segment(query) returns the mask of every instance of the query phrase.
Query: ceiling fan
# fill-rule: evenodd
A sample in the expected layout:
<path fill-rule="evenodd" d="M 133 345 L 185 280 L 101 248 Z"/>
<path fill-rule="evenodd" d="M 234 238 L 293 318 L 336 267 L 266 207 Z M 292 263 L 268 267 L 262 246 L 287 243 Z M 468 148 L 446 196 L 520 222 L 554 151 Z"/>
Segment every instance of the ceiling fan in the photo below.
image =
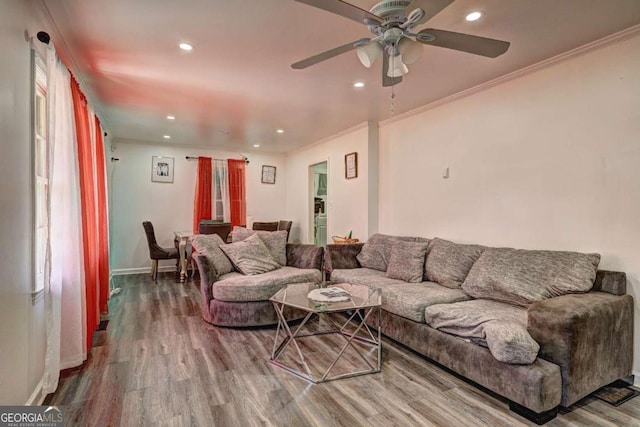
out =
<path fill-rule="evenodd" d="M 373 34 L 374 38 L 363 38 L 315 55 L 291 65 L 293 69 L 303 69 L 349 51 L 356 49 L 358 57 L 363 65 L 369 69 L 380 54 L 384 57 L 382 70 L 383 86 L 392 86 L 402 81 L 402 76 L 408 73 L 407 65 L 411 65 L 420 58 L 424 44 L 452 49 L 492 58 L 498 57 L 507 51 L 510 46 L 509 42 L 443 30 L 431 29 L 424 29 L 416 33 L 413 28 L 426 22 L 452 3 L 455 0 L 385 0 L 376 4 L 368 11 L 341 0 L 295 0 L 297 1 L 344 17 L 366 25 Z"/>

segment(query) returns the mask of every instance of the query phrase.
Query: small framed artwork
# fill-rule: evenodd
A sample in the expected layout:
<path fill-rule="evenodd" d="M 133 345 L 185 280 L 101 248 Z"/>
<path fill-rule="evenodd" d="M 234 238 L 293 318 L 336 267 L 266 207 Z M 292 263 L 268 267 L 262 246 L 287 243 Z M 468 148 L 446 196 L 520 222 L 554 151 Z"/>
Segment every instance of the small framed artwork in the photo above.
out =
<path fill-rule="evenodd" d="M 353 152 L 345 155 L 345 178 L 348 179 L 356 178 L 358 174 L 357 165 L 357 152 Z"/>
<path fill-rule="evenodd" d="M 271 184 L 275 184 L 276 176 L 276 168 L 275 166 L 263 165 L 262 168 L 262 176 L 261 181 L 262 183 Z"/>
<path fill-rule="evenodd" d="M 152 176 L 151 178 L 152 182 L 173 183 L 174 179 L 174 158 L 165 157 L 159 156 L 152 156 Z"/>

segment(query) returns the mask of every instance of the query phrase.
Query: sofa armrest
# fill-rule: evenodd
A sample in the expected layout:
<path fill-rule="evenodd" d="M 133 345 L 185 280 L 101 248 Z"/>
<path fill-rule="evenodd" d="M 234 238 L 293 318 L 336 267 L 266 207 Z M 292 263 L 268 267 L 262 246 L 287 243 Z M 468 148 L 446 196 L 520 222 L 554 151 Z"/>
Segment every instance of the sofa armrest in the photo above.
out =
<path fill-rule="evenodd" d="M 362 249 L 364 243 L 352 243 L 350 244 L 327 244 L 325 249 L 326 253 L 325 258 L 325 271 L 329 272 L 329 273 L 335 269 L 347 269 L 360 268 L 361 266 L 356 257 Z"/>
<path fill-rule="evenodd" d="M 322 247 L 309 244 L 300 244 L 288 243 L 286 247 L 287 264 L 285 265 L 305 269 L 316 269 L 321 270 L 322 268 L 324 252 Z"/>
<path fill-rule="evenodd" d="M 600 291 L 609 293 L 615 295 L 626 295 L 626 274 L 622 272 L 601 270 L 597 270 L 596 277 L 592 290 L 593 291 Z"/>
<path fill-rule="evenodd" d="M 218 276 L 217 272 L 210 264 L 205 256 L 197 252 L 193 254 L 199 272 L 200 278 L 201 304 L 201 311 L 204 319 L 211 323 L 211 316 L 209 308 L 210 302 L 213 298 L 212 291 L 212 286 L 214 282 L 218 280 Z"/>
<path fill-rule="evenodd" d="M 541 345 L 539 356 L 560 366 L 563 383 L 562 398 L 561 405 L 567 407 L 599 388 L 621 378 L 631 374 L 633 357 L 633 299 L 630 295 L 617 296 L 607 293 L 594 291 L 583 294 L 570 294 L 533 303 L 528 309 L 528 332 Z"/>

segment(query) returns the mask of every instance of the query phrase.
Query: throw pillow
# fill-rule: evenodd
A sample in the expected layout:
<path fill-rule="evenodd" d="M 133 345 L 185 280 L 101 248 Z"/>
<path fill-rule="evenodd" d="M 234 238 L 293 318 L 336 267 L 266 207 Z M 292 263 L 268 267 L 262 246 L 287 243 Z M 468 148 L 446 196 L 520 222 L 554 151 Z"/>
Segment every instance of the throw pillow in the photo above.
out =
<path fill-rule="evenodd" d="M 485 298 L 523 306 L 527 306 L 534 302 L 571 293 L 587 292 L 592 288 L 601 255 L 561 251 L 531 250 L 521 250 L 509 248 L 487 248 L 474 265 L 461 287 L 466 293 L 475 298 Z"/>
<path fill-rule="evenodd" d="M 274 232 L 259 230 L 252 230 L 242 227 L 235 226 L 232 232 L 232 243 L 243 241 L 249 237 L 257 234 L 262 240 L 272 256 L 274 260 L 278 262 L 281 266 L 285 266 L 287 259 L 286 255 L 287 235 L 286 230 L 274 231 Z"/>
<path fill-rule="evenodd" d="M 206 257 L 209 264 L 214 270 L 218 277 L 234 271 L 233 265 L 229 259 L 220 248 L 220 246 L 226 244 L 219 235 L 215 234 L 209 235 L 200 235 L 194 236 L 191 240 L 192 245 L 195 250 Z"/>
<path fill-rule="evenodd" d="M 376 233 L 371 236 L 363 246 L 356 258 L 362 267 L 383 271 L 387 270 L 390 258 L 392 245 L 394 241 L 403 241 L 428 243 L 429 239 L 419 237 L 403 236 L 395 236 Z"/>
<path fill-rule="evenodd" d="M 460 288 L 470 270 L 485 248 L 479 245 L 460 244 L 437 238 L 434 238 L 431 243 L 425 265 L 425 271 L 427 280 L 435 282 L 443 286 L 451 288 Z"/>
<path fill-rule="evenodd" d="M 392 243 L 388 267 L 386 273 L 386 277 L 390 278 L 403 280 L 412 283 L 421 283 L 423 278 L 423 274 L 425 259 L 429 243 L 397 241 Z"/>
<path fill-rule="evenodd" d="M 233 243 L 220 246 L 220 248 L 229 258 L 237 270 L 245 275 L 254 275 L 268 272 L 282 267 L 272 257 L 262 240 L 258 235 L 253 235 L 240 242 Z"/>

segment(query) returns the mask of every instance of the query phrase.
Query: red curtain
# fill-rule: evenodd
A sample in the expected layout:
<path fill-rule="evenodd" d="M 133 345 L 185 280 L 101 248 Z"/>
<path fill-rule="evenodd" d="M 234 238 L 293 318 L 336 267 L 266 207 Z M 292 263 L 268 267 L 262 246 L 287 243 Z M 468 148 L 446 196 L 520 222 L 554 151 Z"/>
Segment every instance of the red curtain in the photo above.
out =
<path fill-rule="evenodd" d="M 228 159 L 229 190 L 230 206 L 230 213 L 232 226 L 246 225 L 245 174 L 245 160 L 240 160 Z"/>
<path fill-rule="evenodd" d="M 87 351 L 92 347 L 93 335 L 99 323 L 98 298 L 98 236 L 96 220 L 96 201 L 93 167 L 91 134 L 88 109 L 87 108 L 86 99 L 82 93 L 76 80 L 71 78 L 71 89 L 74 108 L 74 112 L 78 150 L 82 219 L 82 232 L 84 255 L 86 311 L 86 339 Z"/>
<path fill-rule="evenodd" d="M 199 224 L 201 219 L 212 219 L 212 159 L 208 157 L 198 157 L 198 170 L 195 195 L 194 204 L 193 227 L 194 234 L 198 232 Z"/>
<path fill-rule="evenodd" d="M 98 227 L 97 231 L 98 245 L 97 247 L 99 304 L 99 309 L 101 313 L 108 313 L 109 285 L 109 252 L 106 183 L 106 166 L 103 133 L 99 119 L 95 116 L 95 156 L 97 191 L 97 215 Z"/>

